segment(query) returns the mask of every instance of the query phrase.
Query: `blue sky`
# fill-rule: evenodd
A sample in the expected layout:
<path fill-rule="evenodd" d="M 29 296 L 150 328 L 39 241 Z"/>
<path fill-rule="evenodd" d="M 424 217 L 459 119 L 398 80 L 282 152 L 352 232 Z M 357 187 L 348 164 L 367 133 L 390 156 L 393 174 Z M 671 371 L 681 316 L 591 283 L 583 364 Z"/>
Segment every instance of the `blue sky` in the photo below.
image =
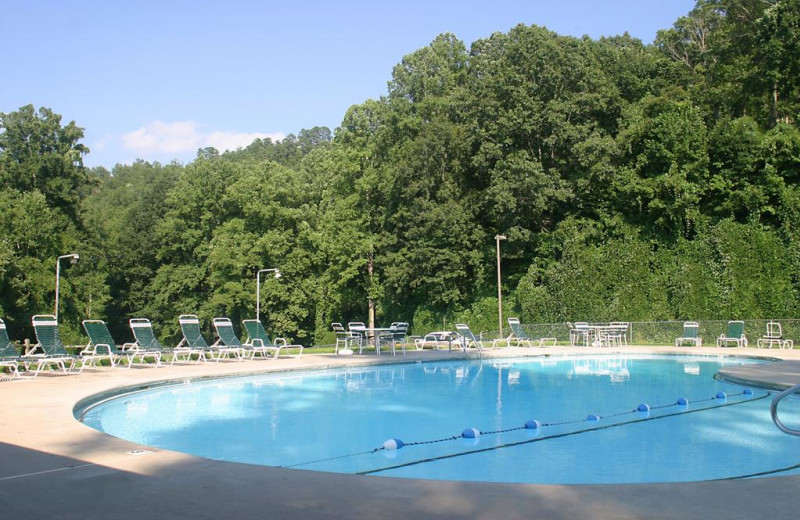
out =
<path fill-rule="evenodd" d="M 6 51 L 0 83 L 0 112 L 12 112 L 25 105 L 44 106 L 63 116 L 62 125 L 72 120 L 85 129 L 84 144 L 91 148 L 84 164 L 111 168 L 117 163 L 129 163 L 138 158 L 165 163 L 175 159 L 185 163 L 193 160 L 199 147 L 214 146 L 221 151 L 249 144 L 256 137 L 280 137 L 316 126 L 338 127 L 348 107 L 386 94 L 393 67 L 406 55 L 430 43 L 439 34 L 450 31 L 467 45 L 498 31 L 505 32 L 517 24 L 540 25 L 563 35 L 599 37 L 628 33 L 650 44 L 659 29 L 667 28 L 693 8 L 695 0 L 408 0 L 391 2 L 378 0 L 305 1 L 239 0 L 128 0 L 0 0 L 0 47 Z"/>

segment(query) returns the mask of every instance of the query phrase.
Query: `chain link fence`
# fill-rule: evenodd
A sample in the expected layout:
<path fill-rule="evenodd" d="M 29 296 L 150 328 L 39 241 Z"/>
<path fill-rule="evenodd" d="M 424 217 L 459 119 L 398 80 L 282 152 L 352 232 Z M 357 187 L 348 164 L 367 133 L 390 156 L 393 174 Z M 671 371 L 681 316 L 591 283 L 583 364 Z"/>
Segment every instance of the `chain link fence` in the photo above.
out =
<path fill-rule="evenodd" d="M 673 346 L 676 338 L 684 336 L 683 329 L 684 321 L 660 321 L 656 322 L 629 322 L 627 333 L 628 345 L 657 346 Z M 753 319 L 744 321 L 745 325 L 745 334 L 751 347 L 756 347 L 757 340 L 767 335 L 767 322 L 774 321 L 781 323 L 784 338 L 793 340 L 796 345 L 800 339 L 800 319 Z M 535 323 L 523 325 L 523 330 L 534 340 L 541 338 L 556 338 L 559 345 L 570 345 L 570 325 L 566 323 Z M 715 346 L 717 338 L 725 332 L 727 328 L 728 320 L 710 320 L 708 321 L 699 321 L 699 330 L 698 335 L 702 340 L 703 346 Z M 489 332 L 481 334 L 484 339 L 493 339 L 498 337 L 498 332 Z M 591 323 L 589 325 L 602 325 Z"/>
<path fill-rule="evenodd" d="M 628 345 L 653 346 L 674 346 L 676 338 L 684 336 L 683 325 L 685 321 L 652 321 L 648 322 L 628 322 L 627 337 Z M 800 319 L 745 319 L 745 334 L 751 347 L 757 347 L 757 340 L 767 335 L 767 322 L 775 321 L 781 324 L 784 339 L 794 340 L 795 345 L 800 344 Z M 569 345 L 571 325 L 565 322 L 558 323 L 534 323 L 522 324 L 523 329 L 534 341 L 543 338 L 555 338 L 558 345 Z M 698 335 L 702 340 L 703 346 L 715 346 L 717 338 L 726 331 L 728 322 L 723 320 L 698 321 L 699 327 Z M 483 340 L 490 341 L 499 337 L 499 331 L 475 333 Z M 410 336 L 406 348 L 414 349 L 413 338 L 424 336 L 414 331 L 415 336 Z M 334 343 L 313 345 L 319 349 L 333 349 Z M 503 331 L 506 336 L 511 332 L 507 326 Z M 590 325 L 608 325 L 608 323 L 590 323 Z"/>

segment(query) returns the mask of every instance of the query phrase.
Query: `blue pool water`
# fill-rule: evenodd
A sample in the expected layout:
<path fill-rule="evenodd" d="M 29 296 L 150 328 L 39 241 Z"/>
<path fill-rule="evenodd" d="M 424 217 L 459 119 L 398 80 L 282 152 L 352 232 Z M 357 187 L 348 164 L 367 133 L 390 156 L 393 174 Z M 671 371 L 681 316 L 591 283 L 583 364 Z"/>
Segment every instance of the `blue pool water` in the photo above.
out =
<path fill-rule="evenodd" d="M 139 443 L 220 460 L 327 471 L 401 477 L 528 483 L 615 483 L 692 481 L 800 473 L 800 439 L 781 433 L 769 418 L 770 392 L 755 388 L 748 395 L 743 388 L 713 379 L 722 366 L 757 362 L 741 358 L 681 356 L 594 356 L 421 363 L 300 372 L 193 382 L 127 394 L 78 412 L 87 426 Z M 788 399 L 781 403 L 781 417 L 787 425 L 800 426 L 800 399 Z M 386 440 L 396 438 L 407 444 L 400 450 L 381 449 Z M 462 438 L 462 432 L 472 427 L 483 433 L 476 438 Z M 523 427 L 530 419 L 542 425 L 536 430 Z M 649 404 L 649 413 L 636 410 L 641 403 Z M 680 397 L 689 400 L 687 407 L 676 404 Z"/>

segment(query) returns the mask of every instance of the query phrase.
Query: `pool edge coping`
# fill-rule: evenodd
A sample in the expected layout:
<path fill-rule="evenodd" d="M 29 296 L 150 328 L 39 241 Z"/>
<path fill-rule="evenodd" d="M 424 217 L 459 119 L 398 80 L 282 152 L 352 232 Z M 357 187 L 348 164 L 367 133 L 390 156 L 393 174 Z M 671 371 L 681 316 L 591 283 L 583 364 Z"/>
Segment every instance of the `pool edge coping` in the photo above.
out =
<path fill-rule="evenodd" d="M 58 431 L 58 423 L 66 421 L 65 414 L 20 414 L 20 410 L 43 403 L 46 408 L 71 412 L 80 398 L 118 385 L 117 378 L 105 369 L 105 374 L 87 373 L 88 377 L 50 378 L 10 384 L 0 384 L 0 396 L 15 393 L 12 389 L 29 387 L 7 420 L 30 419 L 31 424 L 17 432 L 3 432 L 0 441 L 58 456 L 74 456 L 96 468 L 106 468 L 120 472 L 134 471 L 148 476 L 159 490 L 156 502 L 172 501 L 171 491 L 184 490 L 184 482 L 205 474 L 212 481 L 217 481 L 220 474 L 231 475 L 245 490 L 221 482 L 181 513 L 175 512 L 173 518 L 200 518 L 220 500 L 246 517 L 256 518 L 263 513 L 262 505 L 248 507 L 253 486 L 266 479 L 277 489 L 276 496 L 265 499 L 281 518 L 302 514 L 309 520 L 347 514 L 376 518 L 404 518 L 412 514 L 449 518 L 465 518 L 459 503 L 470 506 L 470 517 L 528 518 L 532 507 L 543 518 L 702 518 L 722 512 L 729 518 L 751 518 L 761 510 L 752 499 L 753 492 L 763 498 L 775 518 L 775 511 L 793 517 L 796 507 L 794 488 L 800 481 L 798 476 L 770 477 L 749 481 L 720 482 L 712 481 L 670 484 L 591 485 L 496 484 L 354 476 L 259 466 L 208 460 L 163 450 L 151 456 L 137 459 L 111 460 L 106 453 L 110 448 L 118 458 L 120 450 L 138 445 L 102 434 L 80 423 L 69 412 L 67 439 L 57 443 L 38 426 Z M 628 353 L 730 355 L 746 354 L 756 358 L 775 357 L 764 353 L 701 348 L 696 350 L 650 347 L 594 350 L 582 348 L 506 349 L 486 356 L 493 358 L 552 355 L 560 352 L 602 354 Z M 76 490 L 69 480 L 54 476 L 54 487 L 43 502 L 33 504 L 38 514 L 62 510 L 65 498 L 74 497 Z M 25 487 L 10 505 L 22 507 L 36 490 Z M 180 371 L 191 372 L 216 371 L 216 366 L 196 368 L 173 367 L 180 375 L 175 380 L 187 379 Z M 111 488 L 125 494 L 127 478 L 112 476 Z M 158 470 L 165 465 L 178 473 L 178 482 Z M 110 505 L 118 495 L 112 492 L 108 500 L 93 498 L 95 502 Z M 326 501 L 325 510 L 307 510 L 308 504 L 317 504 Z M 139 518 L 134 515 L 121 512 L 107 518 Z M 45 395 L 52 389 L 64 389 L 63 395 Z M 91 446 L 106 437 L 108 446 Z M 799 352 L 787 354 L 793 359 L 800 360 Z M 82 472 L 100 471 L 90 468 Z"/>

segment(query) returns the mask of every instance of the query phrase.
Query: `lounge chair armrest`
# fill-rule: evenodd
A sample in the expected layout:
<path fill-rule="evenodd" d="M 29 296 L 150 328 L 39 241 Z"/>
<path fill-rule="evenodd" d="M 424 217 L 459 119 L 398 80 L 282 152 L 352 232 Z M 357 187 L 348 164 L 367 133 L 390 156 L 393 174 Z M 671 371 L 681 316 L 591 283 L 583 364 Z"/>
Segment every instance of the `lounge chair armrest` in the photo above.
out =
<path fill-rule="evenodd" d="M 278 337 L 276 338 L 275 338 L 274 342 L 277 346 L 280 343 L 283 347 L 288 346 L 288 340 L 287 342 L 286 338 L 281 337 Z"/>

